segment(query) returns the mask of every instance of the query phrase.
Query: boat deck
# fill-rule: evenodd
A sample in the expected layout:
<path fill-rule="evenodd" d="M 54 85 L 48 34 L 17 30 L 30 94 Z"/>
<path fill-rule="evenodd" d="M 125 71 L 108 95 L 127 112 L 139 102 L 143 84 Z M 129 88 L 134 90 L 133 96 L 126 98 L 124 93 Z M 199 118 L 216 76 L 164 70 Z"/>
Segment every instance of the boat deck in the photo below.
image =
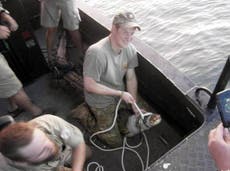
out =
<path fill-rule="evenodd" d="M 205 171 L 215 171 L 216 169 L 213 161 L 210 157 L 207 147 L 207 139 L 209 130 L 215 127 L 219 122 L 219 114 L 215 111 L 211 116 L 207 117 L 205 122 L 199 130 L 198 130 L 189 137 L 181 139 L 182 138 L 170 126 L 170 124 L 163 120 L 162 123 L 146 132 L 148 138 L 150 149 L 150 159 L 148 171 L 196 171 L 200 170 Z M 70 111 L 78 105 L 82 103 L 83 99 L 83 95 L 82 90 L 75 89 L 74 91 L 71 87 L 61 85 L 61 82 L 55 82 L 51 73 L 50 73 L 39 78 L 32 83 L 26 86 L 25 89 L 27 93 L 34 103 L 48 111 L 53 111 L 53 114 L 59 116 L 80 128 L 85 136 L 86 142 L 88 143 L 89 135 L 79 123 L 70 117 Z M 91 146 L 93 151 L 92 159 L 87 162 L 95 161 L 104 166 L 104 171 L 122 171 L 121 160 L 122 151 L 108 152 L 103 152 Z M 125 154 L 125 164 L 126 170 L 141 171 L 141 165 L 137 156 L 130 152 L 126 151 Z M 7 100 L 0 100 L 0 111 L 2 115 L 7 113 Z M 17 121 L 26 121 L 31 119 L 31 116 L 25 112 L 14 119 Z M 143 142 L 143 145 L 137 149 L 145 162 L 146 159 L 146 147 Z M 2 171 L 7 170 L 2 159 L 0 162 L 0 170 Z M 137 136 L 128 141 L 130 142 L 128 143 L 139 142 L 140 138 Z M 72 52 L 71 56 L 76 58 L 76 54 Z M 177 146 L 178 139 L 182 140 Z M 10 170 L 15 171 L 11 167 Z"/>
<path fill-rule="evenodd" d="M 157 154 L 162 152 L 161 148 L 170 148 L 164 143 L 160 142 L 159 135 L 163 134 L 157 131 L 163 129 L 158 127 L 165 127 L 165 131 L 169 132 L 174 130 L 167 129 L 167 124 L 161 123 L 159 126 L 152 129 L 151 134 L 148 130 L 146 133 L 149 140 L 150 150 L 151 148 L 150 157 L 150 166 L 148 171 L 163 171 L 167 170 L 172 171 L 196 171 L 200 170 L 205 171 L 215 171 L 216 169 L 214 164 L 212 160 L 209 155 L 207 148 L 207 138 L 209 130 L 216 126 L 219 121 L 218 113 L 214 112 L 201 128 L 190 137 L 183 140 L 182 142 L 169 152 L 164 155 L 162 154 Z M 53 110 L 55 111 L 55 115 L 59 116 L 65 119 L 73 124 L 77 126 L 82 130 L 85 135 L 86 141 L 88 141 L 89 135 L 81 126 L 79 123 L 70 118 L 70 110 L 77 106 L 81 102 L 83 95 L 81 91 L 77 91 L 74 93 L 70 90 L 59 87 L 55 88 L 51 86 L 51 75 L 47 74 L 37 80 L 33 83 L 25 87 L 25 89 L 28 94 L 33 101 L 35 103 L 40 106 L 44 109 Z M 121 170 L 120 157 L 121 159 L 121 151 L 113 152 L 102 152 L 93 147 L 92 148 L 94 153 L 93 158 L 89 161 L 96 161 L 105 167 L 105 170 L 114 171 Z M 131 170 L 140 171 L 140 163 L 135 155 L 127 151 L 125 161 L 127 170 Z M 25 121 L 31 119 L 31 117 L 28 113 L 24 112 L 16 118 L 15 117 L 16 121 Z M 0 106 L 1 114 L 7 114 L 7 100 L 0 100 Z M 139 151 L 145 160 L 146 152 L 146 148 L 143 144 Z M 164 156 L 157 161 L 151 165 L 151 159 L 160 155 Z M 0 164 L 0 170 L 4 169 L 4 164 Z M 108 155 L 110 156 L 108 159 Z"/>
<path fill-rule="evenodd" d="M 167 153 L 161 158 L 149 167 L 148 171 L 202 171 L 215 171 L 217 170 L 213 161 L 209 154 L 207 146 L 208 140 L 208 135 L 209 131 L 218 125 L 220 121 L 219 114 L 215 110 L 211 116 L 209 116 L 209 117 L 201 128 L 188 138 L 185 139 L 173 149 Z"/>
<path fill-rule="evenodd" d="M 163 122 L 158 126 L 149 131 L 145 132 L 149 140 L 150 150 L 150 165 L 148 171 L 163 171 L 167 170 L 172 171 L 196 171 L 200 170 L 205 171 L 215 171 L 216 169 L 214 164 L 208 153 L 207 146 L 207 138 L 209 130 L 216 126 L 219 121 L 218 113 L 214 112 L 201 128 L 190 137 L 185 139 L 179 144 L 171 150 L 165 154 L 162 154 L 162 149 L 168 149 L 172 147 L 167 147 L 167 143 L 163 143 L 159 137 L 163 132 L 159 132 L 163 126 L 166 133 L 175 135 L 173 131 Z M 35 103 L 44 109 L 55 111 L 55 115 L 59 116 L 80 128 L 83 132 L 85 136 L 86 142 L 88 142 L 89 135 L 79 123 L 70 117 L 70 111 L 79 104 L 81 103 L 83 95 L 81 91 L 76 91 L 73 93 L 71 89 L 64 89 L 60 87 L 55 88 L 52 86 L 51 75 L 47 74 L 38 79 L 33 83 L 25 87 L 25 90 L 33 101 Z M 105 167 L 105 170 L 113 171 L 122 170 L 120 160 L 122 151 L 110 152 L 103 152 L 91 146 L 93 150 L 93 156 L 90 161 L 96 161 Z M 127 170 L 133 170 L 137 171 L 141 170 L 141 165 L 136 156 L 129 152 L 125 152 L 125 166 Z M 14 119 L 17 121 L 24 121 L 32 119 L 28 113 L 24 112 Z M 0 106 L 1 114 L 7 114 L 7 100 L 0 100 Z M 138 150 L 138 151 L 145 162 L 146 150 L 146 146 L 143 144 Z M 156 156 L 162 156 L 160 159 L 153 163 L 151 160 L 154 160 Z M 3 162 L 0 166 L 0 170 L 5 170 Z M 138 142 L 139 138 L 137 137 L 131 140 Z M 169 138 L 175 138 L 174 136 Z"/>

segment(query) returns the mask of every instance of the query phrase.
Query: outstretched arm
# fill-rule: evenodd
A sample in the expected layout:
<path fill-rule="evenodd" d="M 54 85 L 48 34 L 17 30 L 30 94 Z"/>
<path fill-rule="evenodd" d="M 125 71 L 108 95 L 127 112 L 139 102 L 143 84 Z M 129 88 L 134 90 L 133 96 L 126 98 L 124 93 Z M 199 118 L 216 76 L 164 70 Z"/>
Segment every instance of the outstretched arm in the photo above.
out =
<path fill-rule="evenodd" d="M 3 8 L 1 2 L 0 4 L 0 19 L 1 23 L 0 28 L 0 39 L 7 39 L 10 35 L 11 31 L 13 31 L 17 30 L 18 26 L 15 20 L 9 15 L 8 11 Z"/>
<path fill-rule="evenodd" d="M 132 95 L 135 100 L 137 99 L 137 81 L 135 71 L 134 69 L 128 69 L 126 76 L 126 81 L 127 91 Z"/>
<path fill-rule="evenodd" d="M 86 76 L 84 76 L 84 86 L 85 90 L 91 93 L 93 93 L 103 95 L 119 96 L 127 103 L 133 103 L 135 100 L 132 95 L 128 92 L 124 92 L 119 90 L 113 89 L 101 84 L 96 82 L 93 78 Z"/>
<path fill-rule="evenodd" d="M 225 128 L 224 128 L 222 124 L 219 124 L 216 128 L 210 131 L 208 139 L 208 147 L 211 154 L 211 155 L 215 161 L 216 165 L 217 166 L 219 170 L 230 170 L 230 161 L 229 163 L 230 157 L 230 135 L 229 131 Z"/>
<path fill-rule="evenodd" d="M 8 11 L 3 8 L 1 2 L 0 5 L 0 15 L 1 21 L 3 25 L 5 24 L 9 29 L 11 31 L 16 31 L 18 29 L 18 25 L 16 21 L 11 17 Z"/>
<path fill-rule="evenodd" d="M 72 170 L 75 171 L 83 171 L 83 168 L 86 157 L 86 146 L 84 142 L 81 143 L 76 147 L 75 148 L 73 151 L 73 155 L 72 153 L 73 158 L 72 163 Z"/>
<path fill-rule="evenodd" d="M 0 25 L 0 39 L 7 39 L 10 35 L 11 32 L 8 27 Z"/>
<path fill-rule="evenodd" d="M 134 98 L 134 102 L 138 101 L 137 100 L 137 89 L 138 85 L 137 84 L 137 80 L 135 72 L 135 71 L 134 67 L 133 69 L 128 69 L 126 76 L 126 80 L 127 90 L 132 96 Z M 138 111 L 134 104 L 132 104 L 132 108 L 135 114 L 136 113 L 137 115 Z"/>

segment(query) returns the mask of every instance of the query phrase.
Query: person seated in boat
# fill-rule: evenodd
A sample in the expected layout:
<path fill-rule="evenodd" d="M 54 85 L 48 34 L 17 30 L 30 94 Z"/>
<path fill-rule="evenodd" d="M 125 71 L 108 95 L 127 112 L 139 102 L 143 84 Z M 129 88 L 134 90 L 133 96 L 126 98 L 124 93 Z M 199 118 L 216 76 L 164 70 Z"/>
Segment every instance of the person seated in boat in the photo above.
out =
<path fill-rule="evenodd" d="M 7 164 L 5 169 L 12 170 L 13 167 L 19 170 L 42 171 L 49 171 L 53 170 L 58 171 L 83 171 L 83 166 L 87 157 L 89 157 L 91 152 L 88 146 L 85 144 L 82 132 L 78 128 L 67 122 L 61 118 L 53 115 L 46 114 L 27 122 L 21 122 L 13 123 L 7 126 L 1 130 L 0 135 L 0 151 L 4 157 Z M 65 165 L 72 166 L 72 169 L 71 169 Z"/>
<path fill-rule="evenodd" d="M 135 69 L 138 65 L 137 53 L 135 47 L 131 42 L 134 34 L 140 27 L 136 20 L 135 15 L 131 12 L 121 12 L 114 16 L 110 35 L 104 38 L 98 42 L 90 46 L 86 52 L 83 67 L 83 76 L 85 97 L 85 101 L 94 117 L 96 124 L 96 129 L 93 131 L 99 130 L 103 130 L 111 126 L 114 116 L 116 106 L 120 97 L 126 104 L 120 105 L 127 109 L 131 109 L 133 113 L 139 113 L 134 103 L 139 102 L 137 99 L 137 80 L 135 72 Z M 99 138 L 108 145 L 112 147 L 120 146 L 122 143 L 122 135 L 127 133 L 126 125 L 124 119 L 120 119 L 121 122 L 118 122 L 109 132 L 98 135 Z M 93 121 L 91 120 L 86 126 L 90 127 Z M 156 115 L 155 119 L 158 120 L 161 116 Z"/>
<path fill-rule="evenodd" d="M 22 84 L 8 64 L 5 58 L 1 52 L 0 55 L 0 98 L 7 98 L 9 102 L 10 105 L 9 114 L 11 114 L 14 118 L 24 110 L 31 113 L 34 117 L 39 115 L 42 114 L 42 109 L 36 105 L 32 103 L 30 99 L 25 92 L 23 88 Z M 16 21 L 12 18 L 7 10 L 3 8 L 1 2 L 0 3 L 0 23 L 1 21 L 0 28 L 0 39 L 4 40 L 8 38 L 12 32 L 16 31 L 18 29 L 18 25 Z"/>
<path fill-rule="evenodd" d="M 222 171 L 226 171 L 230 170 L 230 161 L 229 163 L 230 157 L 230 133 L 228 129 L 223 127 L 222 123 L 220 123 L 217 127 L 213 129 L 209 132 L 208 141 L 208 147 L 211 155 L 214 160 L 218 170 Z"/>

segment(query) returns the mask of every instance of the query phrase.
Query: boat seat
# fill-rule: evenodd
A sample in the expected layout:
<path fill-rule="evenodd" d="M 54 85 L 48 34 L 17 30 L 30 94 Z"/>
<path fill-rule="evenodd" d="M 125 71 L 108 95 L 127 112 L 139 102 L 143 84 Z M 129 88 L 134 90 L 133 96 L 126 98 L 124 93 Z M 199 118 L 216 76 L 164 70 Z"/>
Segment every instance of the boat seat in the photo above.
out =
<path fill-rule="evenodd" d="M 8 115 L 3 115 L 5 116 L 1 116 L 0 119 L 0 131 L 10 124 L 14 123 L 15 121 L 12 116 Z"/>

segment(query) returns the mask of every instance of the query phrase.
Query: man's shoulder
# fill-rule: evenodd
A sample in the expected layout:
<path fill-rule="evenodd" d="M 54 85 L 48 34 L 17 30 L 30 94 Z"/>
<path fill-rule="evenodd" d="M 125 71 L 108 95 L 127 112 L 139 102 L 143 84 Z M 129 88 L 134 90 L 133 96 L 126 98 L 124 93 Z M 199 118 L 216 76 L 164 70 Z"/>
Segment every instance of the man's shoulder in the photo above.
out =
<path fill-rule="evenodd" d="M 126 50 L 131 51 L 132 51 L 136 52 L 136 48 L 132 43 L 128 43 L 130 44 L 126 47 Z"/>
<path fill-rule="evenodd" d="M 60 117 L 50 114 L 46 114 L 42 115 L 33 119 L 32 121 L 31 119 L 31 122 L 39 120 L 47 120 L 45 121 L 50 120 L 57 120 L 62 119 Z"/>
<path fill-rule="evenodd" d="M 50 127 L 54 126 L 58 124 L 62 124 L 64 121 L 65 123 L 64 119 L 61 118 L 57 116 L 49 114 L 44 114 L 46 115 L 43 115 L 33 119 L 33 120 L 30 121 L 30 123 L 37 125 L 39 127 L 41 126 L 46 127 Z"/>
<path fill-rule="evenodd" d="M 124 47 L 124 54 L 126 54 L 128 58 L 132 58 L 136 56 L 137 52 L 137 51 L 134 45 L 130 43 L 125 49 Z"/>
<path fill-rule="evenodd" d="M 108 37 L 106 37 L 102 39 L 95 43 L 90 46 L 88 50 L 91 51 L 98 52 L 102 52 L 104 48 L 105 49 L 107 47 L 108 41 Z"/>

